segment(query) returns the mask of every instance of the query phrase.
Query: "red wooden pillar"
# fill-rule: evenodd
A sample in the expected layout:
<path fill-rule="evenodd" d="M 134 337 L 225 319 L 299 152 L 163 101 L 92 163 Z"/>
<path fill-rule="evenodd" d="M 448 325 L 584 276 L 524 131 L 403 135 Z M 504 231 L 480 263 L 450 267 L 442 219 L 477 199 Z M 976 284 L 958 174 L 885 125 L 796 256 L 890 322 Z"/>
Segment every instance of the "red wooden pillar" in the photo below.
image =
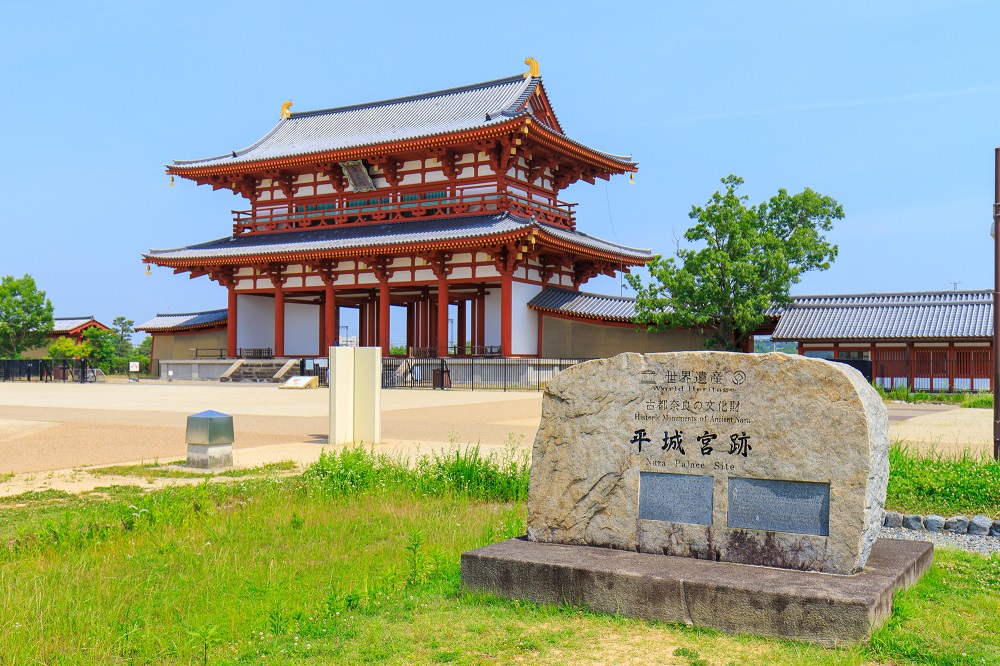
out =
<path fill-rule="evenodd" d="M 463 299 L 458 301 L 457 320 L 456 343 L 459 355 L 465 355 L 466 351 L 467 308 L 467 301 Z"/>
<path fill-rule="evenodd" d="M 368 304 L 368 322 L 367 329 L 368 339 L 365 346 L 378 346 L 377 334 L 378 330 L 377 326 L 378 312 L 376 305 L 375 291 L 373 290 L 369 293 Z"/>
<path fill-rule="evenodd" d="M 338 307 L 336 301 L 335 291 L 332 285 L 325 286 L 325 307 L 324 311 L 325 329 L 325 333 L 324 348 L 321 355 L 325 356 L 329 354 L 329 347 L 336 345 L 339 335 L 339 326 Z"/>
<path fill-rule="evenodd" d="M 273 353 L 275 357 L 284 357 L 285 319 L 285 296 L 281 285 L 277 285 L 275 292 L 274 331 L 274 348 Z"/>
<path fill-rule="evenodd" d="M 485 325 L 486 316 L 485 297 L 485 290 L 480 288 L 477 298 L 477 317 L 475 323 L 477 334 L 478 345 L 482 347 L 486 346 Z M 480 352 L 485 354 L 485 348 Z"/>
<path fill-rule="evenodd" d="M 512 355 L 512 274 L 506 271 L 501 273 L 501 355 L 506 357 Z"/>
<path fill-rule="evenodd" d="M 470 301 L 470 306 L 471 310 L 470 315 L 471 322 L 470 331 L 470 336 L 471 346 L 474 354 L 476 353 L 475 348 L 481 344 L 478 338 L 478 328 L 477 324 L 478 318 L 478 297 L 474 296 Z"/>
<path fill-rule="evenodd" d="M 947 355 L 948 375 L 948 392 L 954 392 L 956 357 L 956 351 L 954 342 L 949 342 L 948 345 Z"/>
<path fill-rule="evenodd" d="M 436 301 L 430 300 L 430 296 L 429 298 L 427 308 L 427 345 L 428 349 L 436 348 L 437 334 L 437 312 Z"/>
<path fill-rule="evenodd" d="M 410 356 L 410 351 L 413 346 L 414 320 L 414 304 L 408 304 L 406 306 L 406 355 Z"/>
<path fill-rule="evenodd" d="M 368 303 L 362 300 L 358 307 L 358 347 L 368 347 Z"/>
<path fill-rule="evenodd" d="M 322 356 L 324 353 L 324 347 L 326 340 L 326 330 L 325 303 L 322 297 L 318 304 L 319 311 L 318 314 L 318 338 L 317 342 L 318 350 L 317 356 Z"/>
<path fill-rule="evenodd" d="M 380 346 L 383 357 L 388 356 L 390 348 L 389 336 L 390 326 L 390 292 L 388 282 L 388 276 L 380 280 L 379 286 L 378 305 L 379 309 L 378 324 L 378 339 L 377 344 Z"/>
<path fill-rule="evenodd" d="M 910 392 L 914 392 L 915 362 L 915 354 L 914 347 L 912 342 L 906 342 L 907 349 L 908 371 L 908 388 Z"/>
<path fill-rule="evenodd" d="M 227 357 L 231 358 L 235 358 L 237 353 L 237 296 L 235 288 L 235 284 L 229 284 L 228 289 L 227 318 Z"/>
<path fill-rule="evenodd" d="M 444 357 L 448 356 L 448 290 L 447 275 L 443 271 L 438 278 L 437 315 L 437 352 L 439 357 Z"/>

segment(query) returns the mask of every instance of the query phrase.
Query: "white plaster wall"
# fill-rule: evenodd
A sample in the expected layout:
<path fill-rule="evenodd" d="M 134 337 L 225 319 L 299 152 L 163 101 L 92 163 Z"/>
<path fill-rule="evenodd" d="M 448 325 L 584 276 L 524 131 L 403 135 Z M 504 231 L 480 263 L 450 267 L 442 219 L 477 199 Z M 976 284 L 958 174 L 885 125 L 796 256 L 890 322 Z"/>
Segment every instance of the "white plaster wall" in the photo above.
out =
<path fill-rule="evenodd" d="M 485 345 L 499 346 L 501 343 L 500 335 L 501 307 L 500 288 L 493 288 L 485 296 Z"/>
<path fill-rule="evenodd" d="M 542 290 L 541 286 L 517 282 L 512 282 L 512 337 L 511 350 L 513 354 L 537 354 L 538 332 L 538 313 L 534 310 L 527 307 L 527 303 Z"/>
<path fill-rule="evenodd" d="M 318 304 L 286 303 L 285 308 L 285 356 L 316 356 L 319 351 L 319 334 L 320 308 Z"/>
<path fill-rule="evenodd" d="M 242 348 L 255 348 L 274 347 L 274 299 L 270 297 L 237 294 L 237 347 Z"/>
<path fill-rule="evenodd" d="M 471 267 L 455 267 L 452 273 L 451 278 L 456 279 L 463 279 L 472 277 L 472 271 Z"/>

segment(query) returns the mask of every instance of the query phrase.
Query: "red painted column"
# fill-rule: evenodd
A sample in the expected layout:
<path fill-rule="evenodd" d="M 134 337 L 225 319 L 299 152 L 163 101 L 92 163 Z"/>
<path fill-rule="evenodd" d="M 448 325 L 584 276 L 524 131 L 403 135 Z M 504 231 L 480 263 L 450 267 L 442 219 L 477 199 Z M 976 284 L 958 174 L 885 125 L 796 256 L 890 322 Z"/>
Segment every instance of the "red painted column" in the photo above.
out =
<path fill-rule="evenodd" d="M 274 341 L 274 348 L 273 352 L 275 357 L 284 357 L 285 319 L 285 296 L 282 288 L 279 284 L 275 291 L 275 309 L 274 318 L 275 322 Z"/>
<path fill-rule="evenodd" d="M 390 347 L 389 335 L 390 329 L 390 292 L 388 282 L 388 277 L 380 281 L 379 288 L 378 304 L 379 308 L 378 327 L 378 339 L 377 344 L 380 346 L 383 357 L 388 356 Z"/>
<path fill-rule="evenodd" d="M 414 346 L 414 320 L 415 308 L 413 303 L 406 305 L 406 353 L 409 357 L 411 348 Z"/>
<path fill-rule="evenodd" d="M 358 347 L 368 347 L 368 304 L 363 301 L 358 306 Z"/>
<path fill-rule="evenodd" d="M 368 303 L 368 316 L 367 335 L 368 339 L 365 346 L 377 346 L 378 343 L 377 338 L 378 330 L 377 326 L 378 312 L 375 300 L 374 289 L 369 296 Z"/>
<path fill-rule="evenodd" d="M 482 347 L 486 346 L 485 325 L 486 317 L 485 294 L 484 290 L 480 289 L 477 299 L 477 319 L 476 324 L 478 344 Z M 485 349 L 480 352 L 485 354 Z"/>
<path fill-rule="evenodd" d="M 335 291 L 332 285 L 325 286 L 325 307 L 324 311 L 325 331 L 324 349 L 322 351 L 323 356 L 329 355 L 329 347 L 335 346 L 339 334 L 338 309 Z"/>
<path fill-rule="evenodd" d="M 470 301 L 470 318 L 471 322 L 470 331 L 470 342 L 474 354 L 476 346 L 479 346 L 477 320 L 478 322 L 478 297 L 473 297 Z"/>
<path fill-rule="evenodd" d="M 467 301 L 463 299 L 458 301 L 456 329 L 456 344 L 458 348 L 458 355 L 466 355 Z"/>
<path fill-rule="evenodd" d="M 234 284 L 230 284 L 228 288 L 227 319 L 227 357 L 231 358 L 235 358 L 237 353 L 237 296 Z"/>
<path fill-rule="evenodd" d="M 448 357 L 448 290 L 447 275 L 442 275 L 438 279 L 437 318 L 437 348 L 439 357 Z"/>
<path fill-rule="evenodd" d="M 506 272 L 501 274 L 501 355 L 506 357 L 512 355 L 512 275 Z"/>

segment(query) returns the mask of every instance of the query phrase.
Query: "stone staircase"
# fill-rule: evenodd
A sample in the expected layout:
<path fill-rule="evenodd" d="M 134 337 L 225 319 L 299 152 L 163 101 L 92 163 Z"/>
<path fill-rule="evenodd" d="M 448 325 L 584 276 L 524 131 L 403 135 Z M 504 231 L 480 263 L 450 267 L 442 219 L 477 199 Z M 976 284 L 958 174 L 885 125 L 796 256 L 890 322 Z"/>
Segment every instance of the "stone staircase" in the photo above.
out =
<path fill-rule="evenodd" d="M 225 373 L 219 381 L 228 382 L 281 383 L 297 372 L 298 360 L 278 359 L 257 360 L 245 359 L 238 363 L 234 371 Z"/>

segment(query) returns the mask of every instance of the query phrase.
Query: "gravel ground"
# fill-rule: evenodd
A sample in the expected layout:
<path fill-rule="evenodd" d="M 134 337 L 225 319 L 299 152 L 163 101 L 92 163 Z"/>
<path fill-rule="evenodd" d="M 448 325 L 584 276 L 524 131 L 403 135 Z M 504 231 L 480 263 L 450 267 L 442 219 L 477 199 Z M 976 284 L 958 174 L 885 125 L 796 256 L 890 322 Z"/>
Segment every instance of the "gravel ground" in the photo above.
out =
<path fill-rule="evenodd" d="M 881 537 L 888 538 L 921 541 L 929 541 L 938 546 L 950 547 L 987 555 L 994 553 L 1000 553 L 1000 537 L 994 536 L 985 536 L 962 534 L 946 532 L 933 532 L 912 530 L 901 528 L 892 528 L 882 527 Z"/>

